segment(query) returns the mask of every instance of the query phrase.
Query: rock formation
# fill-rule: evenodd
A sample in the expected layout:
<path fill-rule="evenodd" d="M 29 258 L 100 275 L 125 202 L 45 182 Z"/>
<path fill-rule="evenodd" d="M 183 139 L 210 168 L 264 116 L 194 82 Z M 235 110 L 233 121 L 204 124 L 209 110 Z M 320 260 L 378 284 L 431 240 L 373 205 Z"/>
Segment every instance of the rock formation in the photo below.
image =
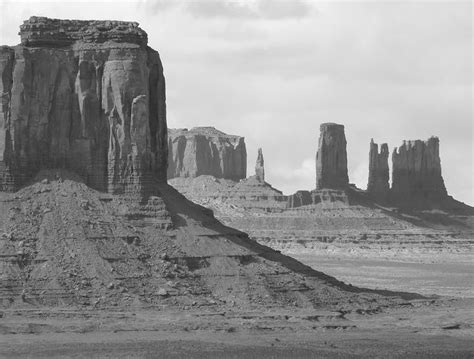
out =
<path fill-rule="evenodd" d="M 264 183 L 265 181 L 264 161 L 262 149 L 260 147 L 258 150 L 258 154 L 255 169 L 255 173 L 256 179 L 260 182 Z"/>
<path fill-rule="evenodd" d="M 437 200 L 447 197 L 447 193 L 441 173 L 441 167 L 439 153 L 439 139 L 436 137 L 432 137 L 425 141 L 418 140 L 412 141 L 404 141 L 403 145 L 394 149 L 392 156 L 393 165 L 392 174 L 392 186 L 391 193 L 392 199 L 396 201 L 425 200 Z"/>
<path fill-rule="evenodd" d="M 152 178 L 161 181 L 166 181 L 167 156 L 167 143 L 165 97 L 165 85 L 162 66 L 158 53 L 147 46 L 147 34 L 134 22 L 108 21 L 83 21 L 50 19 L 42 17 L 32 17 L 20 27 L 21 45 L 0 48 L 0 92 L 2 96 L 0 115 L 0 190 L 12 190 L 28 181 L 42 168 L 65 168 L 80 174 L 91 187 L 116 193 L 140 190 L 145 182 Z"/>
<path fill-rule="evenodd" d="M 300 190 L 293 194 L 288 196 L 287 204 L 287 208 L 290 209 L 296 208 L 304 206 L 320 206 L 318 207 L 332 206 L 336 203 L 343 205 L 349 205 L 349 198 L 344 190 L 322 189 L 320 190 L 307 191 L 305 190 Z"/>
<path fill-rule="evenodd" d="M 347 165 L 346 142 L 343 125 L 332 123 L 325 123 L 320 125 L 320 135 L 316 160 L 316 188 L 321 189 L 325 188 L 332 189 L 342 189 L 346 188 L 349 182 L 348 177 Z"/>
<path fill-rule="evenodd" d="M 388 145 L 385 143 L 381 145 L 380 154 L 378 150 L 378 144 L 374 143 L 373 138 L 370 143 L 369 160 L 369 173 L 367 190 L 372 197 L 383 200 L 386 199 L 389 192 L 389 173 L 388 158 L 389 154 Z"/>
<path fill-rule="evenodd" d="M 184 129 L 168 129 L 168 135 L 169 163 L 167 175 L 169 179 L 177 177 L 196 177 L 202 175 L 211 175 L 217 178 L 222 178 L 234 180 L 239 180 L 246 177 L 247 156 L 244 138 L 239 136 L 228 135 L 212 127 L 197 127 L 190 130 Z"/>
<path fill-rule="evenodd" d="M 299 207 L 313 204 L 312 192 L 305 190 L 299 190 L 293 194 L 288 196 L 288 208 L 295 208 Z"/>
<path fill-rule="evenodd" d="M 323 308 L 340 312 L 361 302 L 364 310 L 401 302 L 368 290 L 356 289 L 249 239 L 247 234 L 222 225 L 214 217 L 212 211 L 190 202 L 165 182 L 168 153 L 164 81 L 159 54 L 146 46 L 146 34 L 134 23 L 102 21 L 68 21 L 31 17 L 21 28 L 22 44 L 15 47 L 2 47 L 0 53 L 1 90 L 0 175 L 2 190 L 23 186 L 14 193 L 0 192 L 0 308 L 12 308 L 53 306 L 97 309 L 170 307 L 180 310 L 194 306 L 211 306 L 218 312 L 259 308 Z M 171 140 L 179 151 L 171 153 L 177 172 L 197 175 L 208 170 L 224 177 L 239 179 L 245 177 L 246 152 L 243 138 L 226 135 L 210 127 L 182 132 Z M 245 183 L 222 179 L 236 186 L 239 200 L 252 187 L 253 193 L 245 199 L 246 203 L 264 199 L 286 205 L 286 198 L 278 191 L 254 178 Z M 148 192 L 138 198 L 128 195 L 144 189 Z M 95 191 L 90 186 L 110 192 Z"/>

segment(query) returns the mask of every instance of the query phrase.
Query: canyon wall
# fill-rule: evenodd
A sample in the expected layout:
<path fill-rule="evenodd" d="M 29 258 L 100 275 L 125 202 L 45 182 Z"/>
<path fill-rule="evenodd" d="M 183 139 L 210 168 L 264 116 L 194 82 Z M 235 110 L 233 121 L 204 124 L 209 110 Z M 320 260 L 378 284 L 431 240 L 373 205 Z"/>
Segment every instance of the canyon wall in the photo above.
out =
<path fill-rule="evenodd" d="M 343 189 L 347 187 L 349 182 L 348 178 L 346 144 L 347 144 L 344 132 L 344 126 L 333 123 L 325 123 L 320 125 L 320 135 L 316 159 L 316 189 Z"/>
<path fill-rule="evenodd" d="M 41 17 L 32 17 L 20 27 L 21 44 L 14 47 L 0 47 L 0 91 L 2 95 L 0 113 L 0 190 L 14 190 L 32 178 L 42 168 L 66 168 L 83 176 L 87 184 L 97 189 L 116 193 L 139 190 L 147 180 L 166 181 L 167 155 L 167 135 L 165 95 L 165 82 L 159 53 L 147 46 L 147 35 L 136 23 L 115 21 L 83 21 L 50 19 Z"/>
<path fill-rule="evenodd" d="M 369 160 L 369 170 L 367 190 L 374 198 L 385 200 L 389 193 L 389 168 L 388 163 L 389 151 L 387 143 L 382 144 L 379 153 L 378 144 L 374 143 L 373 138 L 370 143 Z"/>
<path fill-rule="evenodd" d="M 237 181 L 246 178 L 247 156 L 245 142 L 243 137 L 226 134 L 212 127 L 197 127 L 190 130 L 184 129 L 168 129 L 168 163 L 169 163 L 167 175 L 169 179 L 179 177 L 196 177 L 202 175 L 211 175 L 217 178 L 223 178 Z"/>
<path fill-rule="evenodd" d="M 392 171 L 392 182 L 391 197 L 396 201 L 416 199 L 427 200 L 435 200 L 445 198 L 447 193 L 441 173 L 441 166 L 439 154 L 439 139 L 436 137 L 432 137 L 425 141 L 418 140 L 412 141 L 404 141 L 403 145 L 393 150 L 392 157 L 393 166 Z"/>

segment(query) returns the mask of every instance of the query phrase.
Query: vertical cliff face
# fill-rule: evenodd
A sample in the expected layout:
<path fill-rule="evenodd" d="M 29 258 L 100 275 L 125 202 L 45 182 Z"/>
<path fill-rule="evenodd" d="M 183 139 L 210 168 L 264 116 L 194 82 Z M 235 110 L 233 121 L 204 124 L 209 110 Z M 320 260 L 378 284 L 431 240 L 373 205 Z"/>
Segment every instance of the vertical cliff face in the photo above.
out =
<path fill-rule="evenodd" d="M 374 143 L 373 138 L 370 143 L 369 160 L 369 171 L 367 191 L 375 198 L 383 200 L 387 198 L 389 191 L 389 171 L 388 160 L 389 154 L 388 145 L 385 143 L 381 145 L 380 154 L 378 150 L 378 144 Z"/>
<path fill-rule="evenodd" d="M 391 194 L 393 199 L 398 200 L 424 199 L 434 200 L 446 197 L 447 193 L 441 173 L 441 167 L 439 153 L 439 139 L 436 137 L 432 137 L 425 141 L 418 140 L 412 141 L 404 141 L 403 145 L 393 151 L 392 157 L 393 165 Z"/>
<path fill-rule="evenodd" d="M 183 177 L 196 177 L 202 175 L 211 175 L 218 178 L 222 178 L 234 180 L 239 180 L 246 177 L 247 156 L 244 138 L 239 136 L 228 135 L 211 127 L 197 127 L 190 130 L 184 129 L 169 129 L 168 134 L 168 148 L 169 152 L 168 163 L 168 178 Z"/>
<path fill-rule="evenodd" d="M 258 154 L 256 162 L 255 171 L 255 175 L 257 180 L 260 182 L 264 183 L 265 181 L 264 161 L 263 153 L 261 148 L 258 149 Z"/>
<path fill-rule="evenodd" d="M 12 85 L 13 68 L 14 58 L 14 49 L 4 46 L 0 48 L 0 101 L 0 191 L 13 191 L 15 188 L 15 181 L 11 169 L 12 169 L 11 156 L 11 135 L 8 127 L 10 123 L 10 96 Z"/>
<path fill-rule="evenodd" d="M 11 190 L 23 184 L 43 168 L 66 168 L 76 172 L 85 178 L 87 184 L 100 190 L 119 192 L 140 190 L 145 181 L 152 179 L 166 182 L 167 148 L 165 89 L 162 65 L 158 53 L 147 46 L 147 35 L 136 23 L 112 21 L 86 21 L 62 20 L 33 17 L 23 23 L 20 32 L 22 43 L 15 47 L 0 47 L 0 66 L 2 99 L 0 117 L 0 190 Z"/>
<path fill-rule="evenodd" d="M 344 126 L 333 123 L 325 123 L 320 126 L 320 135 L 316 159 L 316 188 L 321 189 L 325 188 L 332 189 L 342 189 L 348 186 L 347 156 L 346 149 L 346 140 L 344 132 Z"/>

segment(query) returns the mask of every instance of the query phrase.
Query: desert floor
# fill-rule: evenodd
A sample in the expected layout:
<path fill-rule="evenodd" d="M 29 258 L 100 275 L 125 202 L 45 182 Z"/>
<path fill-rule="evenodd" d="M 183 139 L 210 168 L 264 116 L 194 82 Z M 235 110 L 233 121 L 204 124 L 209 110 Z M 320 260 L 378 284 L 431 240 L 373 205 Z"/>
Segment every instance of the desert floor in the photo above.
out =
<path fill-rule="evenodd" d="M 427 296 L 434 295 L 458 297 L 464 298 L 469 297 L 474 299 L 474 262 L 453 261 L 440 263 L 421 263 L 405 258 L 390 260 L 383 258 L 372 259 L 323 254 L 297 254 L 287 253 L 303 263 L 352 285 L 362 287 L 374 289 L 387 289 L 398 291 L 416 292 Z"/>
<path fill-rule="evenodd" d="M 159 308 L 138 308 L 127 311 L 76 311 L 69 308 L 50 310 L 30 307 L 5 309 L 0 320 L 0 357 L 11 358 L 190 358 L 457 358 L 470 358 L 474 356 L 473 332 L 474 324 L 473 265 L 465 263 L 416 263 L 309 255 L 297 255 L 298 259 L 322 271 L 358 286 L 417 292 L 428 296 L 434 294 L 442 296 L 413 301 L 411 305 L 385 309 L 377 313 L 346 313 L 273 308 L 265 312 L 240 309 L 225 311 L 198 308 L 180 312 Z"/>

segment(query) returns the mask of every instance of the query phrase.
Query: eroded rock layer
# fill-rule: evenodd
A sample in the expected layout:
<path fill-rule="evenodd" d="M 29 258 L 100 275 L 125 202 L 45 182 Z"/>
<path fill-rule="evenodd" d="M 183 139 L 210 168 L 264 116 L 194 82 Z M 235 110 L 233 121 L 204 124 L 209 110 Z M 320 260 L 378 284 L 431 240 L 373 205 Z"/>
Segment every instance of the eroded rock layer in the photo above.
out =
<path fill-rule="evenodd" d="M 50 19 L 50 18 L 34 16 L 24 22 L 20 27 L 21 43 L 26 46 L 47 46 L 58 47 L 70 45 L 77 41 L 99 43 L 109 41 L 129 43 L 134 43 L 145 46 L 147 43 L 147 36 L 146 32 L 139 28 L 138 23 L 134 22 L 117 21 L 85 20 Z"/>
<path fill-rule="evenodd" d="M 157 52 L 146 46 L 147 34 L 134 23 L 121 22 L 60 20 L 32 17 L 21 26 L 22 44 L 14 47 L 1 47 L 0 52 L 0 91 L 2 95 L 0 118 L 0 190 L 12 190 L 30 180 L 41 168 L 67 168 L 81 175 L 89 185 L 97 189 L 113 192 L 124 192 L 141 190 L 143 184 L 151 178 L 166 182 L 167 155 L 165 93 L 165 86 L 161 61 Z"/>
<path fill-rule="evenodd" d="M 247 156 L 244 138 L 239 136 L 228 135 L 211 127 L 197 127 L 190 130 L 184 129 L 168 129 L 169 164 L 168 169 L 168 178 L 183 177 L 196 177 L 202 175 L 209 175 L 219 178 L 238 180 L 242 179 L 246 177 Z"/>
<path fill-rule="evenodd" d="M 441 173 L 441 168 L 439 152 L 439 139 L 436 137 L 432 137 L 425 141 L 418 140 L 412 141 L 404 141 L 403 145 L 393 151 L 392 157 L 393 165 L 391 194 L 393 199 L 397 201 L 403 201 L 415 199 L 424 200 L 439 200 L 447 197 L 447 193 Z"/>
<path fill-rule="evenodd" d="M 314 190 L 312 191 L 300 190 L 293 194 L 288 196 L 287 208 L 295 208 L 305 206 L 323 204 L 328 204 L 338 202 L 349 204 L 349 198 L 345 191 L 341 190 L 324 189 L 320 190 Z"/>
<path fill-rule="evenodd" d="M 370 143 L 369 162 L 369 172 L 367 190 L 374 198 L 384 200 L 387 198 L 389 191 L 389 171 L 388 160 L 389 152 L 387 143 L 382 144 L 379 153 L 378 144 L 374 143 L 373 138 Z"/>
<path fill-rule="evenodd" d="M 319 189 L 327 188 L 332 189 L 342 189 L 346 188 L 349 182 L 348 178 L 347 165 L 346 140 L 344 132 L 344 126 L 333 123 L 325 123 L 320 125 L 320 135 L 316 159 L 316 188 Z"/>

